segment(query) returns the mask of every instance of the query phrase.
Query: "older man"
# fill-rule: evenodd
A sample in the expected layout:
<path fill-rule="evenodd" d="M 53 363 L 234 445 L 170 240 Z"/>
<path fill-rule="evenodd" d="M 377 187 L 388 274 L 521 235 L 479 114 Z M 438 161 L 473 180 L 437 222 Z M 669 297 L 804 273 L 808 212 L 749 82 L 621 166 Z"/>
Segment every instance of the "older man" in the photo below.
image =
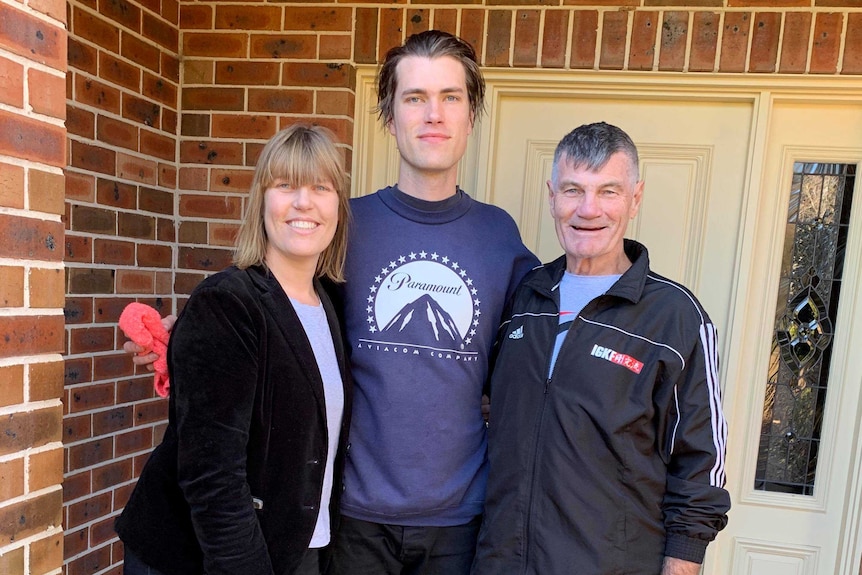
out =
<path fill-rule="evenodd" d="M 623 238 L 629 221 L 637 215 L 644 186 L 639 179 L 637 150 L 627 133 L 601 122 L 576 128 L 557 145 L 549 188 L 550 209 L 565 256 L 530 273 L 517 290 L 501 328 L 491 386 L 492 408 L 489 441 L 490 474 L 485 514 L 473 574 L 690 575 L 698 573 L 708 543 L 726 523 L 730 500 L 723 487 L 726 425 L 721 413 L 716 331 L 704 309 L 687 288 L 650 271 L 646 247 Z"/>

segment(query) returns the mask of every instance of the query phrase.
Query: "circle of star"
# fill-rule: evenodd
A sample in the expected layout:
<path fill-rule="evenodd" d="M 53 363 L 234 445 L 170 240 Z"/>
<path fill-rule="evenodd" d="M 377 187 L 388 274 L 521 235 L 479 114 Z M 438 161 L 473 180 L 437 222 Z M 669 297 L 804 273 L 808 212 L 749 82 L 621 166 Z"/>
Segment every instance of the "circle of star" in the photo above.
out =
<path fill-rule="evenodd" d="M 481 301 L 477 298 L 478 292 L 473 285 L 473 280 L 469 278 L 466 270 L 446 256 L 441 256 L 435 252 L 429 254 L 423 250 L 417 253 L 413 252 L 406 255 L 401 255 L 395 260 L 390 261 L 388 266 L 381 268 L 380 272 L 374 277 L 374 283 L 369 289 L 370 293 L 367 299 L 368 304 L 366 308 L 369 333 L 376 333 L 377 331 L 372 313 L 374 300 L 379 285 L 392 270 L 409 261 L 426 260 L 438 262 L 450 268 L 461 277 L 470 290 L 473 306 L 473 316 L 470 328 L 463 340 L 464 346 L 470 345 L 478 327 L 481 314 L 479 307 Z"/>

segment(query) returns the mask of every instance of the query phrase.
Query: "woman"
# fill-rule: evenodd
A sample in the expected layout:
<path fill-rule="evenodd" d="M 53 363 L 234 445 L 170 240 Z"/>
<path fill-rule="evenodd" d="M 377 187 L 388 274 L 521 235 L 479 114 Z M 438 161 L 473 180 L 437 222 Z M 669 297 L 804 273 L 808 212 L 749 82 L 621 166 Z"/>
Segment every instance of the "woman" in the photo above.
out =
<path fill-rule="evenodd" d="M 251 575 L 320 574 L 326 566 L 326 550 L 336 518 L 341 472 L 349 421 L 351 391 L 340 332 L 332 304 L 321 287 L 319 277 L 342 282 L 348 212 L 347 183 L 340 156 L 327 131 L 317 127 L 295 125 L 277 134 L 267 143 L 256 166 L 246 217 L 239 230 L 234 266 L 205 279 L 193 292 L 173 329 L 168 352 L 171 387 L 168 425 L 163 441 L 152 454 L 115 528 L 125 545 L 125 575 Z"/>

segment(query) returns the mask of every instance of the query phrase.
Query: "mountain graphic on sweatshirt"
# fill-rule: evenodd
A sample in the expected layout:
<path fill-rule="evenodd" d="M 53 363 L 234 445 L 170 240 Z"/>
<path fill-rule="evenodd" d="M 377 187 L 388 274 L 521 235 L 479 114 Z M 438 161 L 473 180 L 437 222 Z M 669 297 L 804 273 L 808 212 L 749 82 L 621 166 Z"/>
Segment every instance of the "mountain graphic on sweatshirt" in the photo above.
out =
<path fill-rule="evenodd" d="M 460 349 L 462 342 L 462 338 L 453 319 L 431 296 L 425 294 L 404 306 L 389 322 L 381 331 L 390 341 L 406 343 L 417 345 L 442 346 L 452 349 Z"/>

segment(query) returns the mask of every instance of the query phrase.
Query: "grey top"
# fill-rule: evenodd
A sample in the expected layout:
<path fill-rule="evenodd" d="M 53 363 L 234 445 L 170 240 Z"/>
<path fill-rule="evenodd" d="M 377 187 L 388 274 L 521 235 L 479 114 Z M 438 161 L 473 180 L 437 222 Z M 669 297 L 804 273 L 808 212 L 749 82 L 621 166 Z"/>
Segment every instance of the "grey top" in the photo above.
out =
<path fill-rule="evenodd" d="M 330 526 L 329 505 L 333 482 L 333 470 L 344 407 L 343 385 L 335 352 L 331 331 L 322 305 L 307 305 L 290 298 L 312 348 L 323 383 L 324 391 L 328 437 L 328 449 L 321 500 L 318 518 L 309 547 L 314 548 L 324 547 L 330 543 Z"/>

